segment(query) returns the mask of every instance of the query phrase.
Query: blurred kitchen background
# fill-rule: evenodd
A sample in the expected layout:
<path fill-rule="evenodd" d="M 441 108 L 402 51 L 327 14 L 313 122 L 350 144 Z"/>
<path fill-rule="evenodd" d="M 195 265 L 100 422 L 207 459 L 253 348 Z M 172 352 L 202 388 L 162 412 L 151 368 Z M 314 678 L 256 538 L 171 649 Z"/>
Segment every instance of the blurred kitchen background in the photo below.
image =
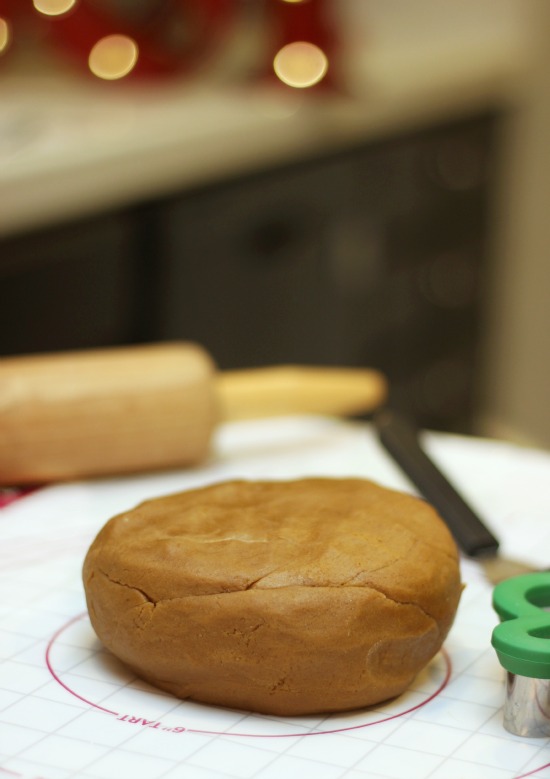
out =
<path fill-rule="evenodd" d="M 414 415 L 422 426 L 550 447 L 550 264 L 547 258 L 550 245 L 550 2 L 544 0 L 90 0 L 0 0 L 0 356 L 174 339 L 194 339 L 207 346 L 221 369 L 280 363 L 359 365 L 378 367 L 390 380 L 392 404 Z"/>

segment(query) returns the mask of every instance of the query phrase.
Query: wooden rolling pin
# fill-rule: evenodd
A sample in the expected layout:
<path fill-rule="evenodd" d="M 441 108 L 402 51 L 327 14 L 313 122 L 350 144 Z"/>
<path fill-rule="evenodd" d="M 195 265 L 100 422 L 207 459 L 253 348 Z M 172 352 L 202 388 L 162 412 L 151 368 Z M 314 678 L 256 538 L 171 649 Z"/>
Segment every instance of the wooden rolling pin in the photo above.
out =
<path fill-rule="evenodd" d="M 341 415 L 367 413 L 380 405 L 386 396 L 385 378 L 375 370 L 302 367 L 279 367 L 217 373 L 214 363 L 203 347 L 190 343 L 180 342 L 110 349 L 14 357 L 0 359 L 0 486 L 33 484 L 185 466 L 200 462 L 207 455 L 212 433 L 218 422 L 297 413 Z"/>

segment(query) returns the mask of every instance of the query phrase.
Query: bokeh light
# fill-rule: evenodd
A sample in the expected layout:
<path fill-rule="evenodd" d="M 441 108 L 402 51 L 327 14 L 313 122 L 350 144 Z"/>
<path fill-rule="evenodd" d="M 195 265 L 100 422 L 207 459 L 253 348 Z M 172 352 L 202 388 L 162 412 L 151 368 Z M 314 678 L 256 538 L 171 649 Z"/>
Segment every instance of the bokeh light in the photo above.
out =
<path fill-rule="evenodd" d="M 54 16 L 65 14 L 73 8 L 76 4 L 77 0 L 33 0 L 33 4 L 36 10 L 45 15 Z"/>
<path fill-rule="evenodd" d="M 10 42 L 11 35 L 10 31 L 10 27 L 8 23 L 4 18 L 0 17 L 0 55 L 4 53 L 8 49 Z"/>
<path fill-rule="evenodd" d="M 314 44 L 302 41 L 298 41 L 287 44 L 276 55 L 273 62 L 274 72 L 282 82 L 294 88 L 308 88 L 320 82 L 324 77 L 328 69 L 328 60 L 324 52 Z"/>
<path fill-rule="evenodd" d="M 88 62 L 91 72 L 99 78 L 106 80 L 116 80 L 127 76 L 134 68 L 138 58 L 138 46 L 132 38 L 124 35 L 114 34 L 102 38 L 95 44 L 90 52 Z"/>

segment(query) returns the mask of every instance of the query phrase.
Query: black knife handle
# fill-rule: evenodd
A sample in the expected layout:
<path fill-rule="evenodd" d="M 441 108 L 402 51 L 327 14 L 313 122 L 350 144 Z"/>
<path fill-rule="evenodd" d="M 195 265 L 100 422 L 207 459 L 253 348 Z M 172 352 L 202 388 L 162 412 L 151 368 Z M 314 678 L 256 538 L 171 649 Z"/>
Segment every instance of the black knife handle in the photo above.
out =
<path fill-rule="evenodd" d="M 471 557 L 481 557 L 495 554 L 499 545 L 498 541 L 453 486 L 421 448 L 417 431 L 409 422 L 393 411 L 383 410 L 374 416 L 373 423 L 381 443 L 427 501 L 433 505 L 448 526 L 461 550 Z"/>

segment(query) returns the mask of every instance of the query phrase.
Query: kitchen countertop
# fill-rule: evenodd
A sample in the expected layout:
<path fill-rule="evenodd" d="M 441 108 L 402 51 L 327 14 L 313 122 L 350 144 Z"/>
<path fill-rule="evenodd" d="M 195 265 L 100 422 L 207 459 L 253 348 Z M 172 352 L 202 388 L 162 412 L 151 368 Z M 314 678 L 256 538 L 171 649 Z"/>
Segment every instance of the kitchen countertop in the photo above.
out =
<path fill-rule="evenodd" d="M 202 79 L 160 84 L 151 89 L 143 85 L 107 84 L 39 64 L 5 67 L 0 74 L 0 236 L 160 196 L 249 171 L 260 169 L 456 117 L 461 117 L 492 106 L 513 105 L 519 95 L 528 52 L 522 33 L 428 38 L 414 46 L 377 45 L 376 38 L 366 45 L 349 45 L 341 62 L 342 88 L 338 92 L 307 94 L 295 90 Z"/>

